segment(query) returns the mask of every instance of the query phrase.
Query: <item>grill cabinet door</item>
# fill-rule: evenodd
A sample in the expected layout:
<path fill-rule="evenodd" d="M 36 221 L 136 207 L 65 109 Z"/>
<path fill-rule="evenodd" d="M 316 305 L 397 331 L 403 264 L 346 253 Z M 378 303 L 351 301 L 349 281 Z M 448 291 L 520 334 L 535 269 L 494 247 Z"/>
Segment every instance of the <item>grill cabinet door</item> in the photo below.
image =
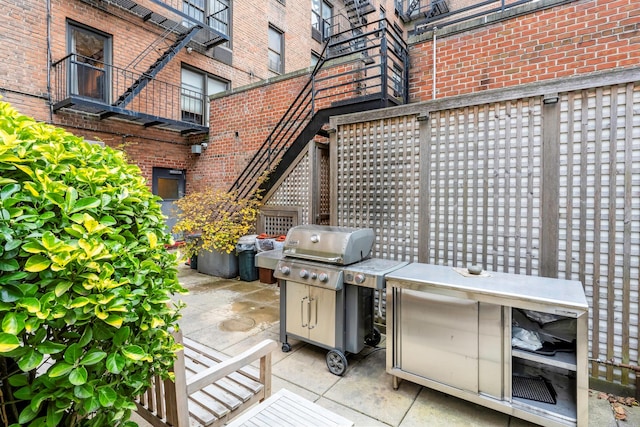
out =
<path fill-rule="evenodd" d="M 286 284 L 286 329 L 288 333 L 294 334 L 307 339 L 309 335 L 309 286 L 295 282 L 287 281 Z"/>
<path fill-rule="evenodd" d="M 309 286 L 310 312 L 309 336 L 312 341 L 324 344 L 330 347 L 336 347 L 335 331 L 336 319 L 336 291 L 331 289 L 325 289 L 313 286 Z"/>
<path fill-rule="evenodd" d="M 331 347 L 335 347 L 336 306 L 336 290 L 328 289 L 302 284 L 297 282 L 286 281 L 286 332 L 298 336 L 304 339 Z"/>

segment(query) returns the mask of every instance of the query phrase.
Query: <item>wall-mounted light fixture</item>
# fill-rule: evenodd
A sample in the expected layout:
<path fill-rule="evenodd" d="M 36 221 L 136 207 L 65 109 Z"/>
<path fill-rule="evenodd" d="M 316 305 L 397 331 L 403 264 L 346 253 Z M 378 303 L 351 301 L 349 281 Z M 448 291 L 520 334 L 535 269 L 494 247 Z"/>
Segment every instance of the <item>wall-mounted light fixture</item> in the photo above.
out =
<path fill-rule="evenodd" d="M 208 143 L 206 142 L 201 142 L 203 143 L 191 145 L 191 153 L 194 154 L 200 154 L 205 150 L 207 149 L 208 145 Z"/>
<path fill-rule="evenodd" d="M 553 93 L 549 94 L 545 94 L 543 97 L 543 104 L 547 105 L 552 104 L 556 104 L 559 100 L 559 95 L 556 93 Z"/>

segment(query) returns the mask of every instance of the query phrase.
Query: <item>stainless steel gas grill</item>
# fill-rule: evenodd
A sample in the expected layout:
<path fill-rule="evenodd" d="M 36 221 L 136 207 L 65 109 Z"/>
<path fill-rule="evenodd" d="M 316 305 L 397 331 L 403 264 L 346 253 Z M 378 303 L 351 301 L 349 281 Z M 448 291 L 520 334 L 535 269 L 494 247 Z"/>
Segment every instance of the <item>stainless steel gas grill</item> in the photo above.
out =
<path fill-rule="evenodd" d="M 329 370 L 336 375 L 343 375 L 348 365 L 346 353 L 359 353 L 365 345 L 376 346 L 381 340 L 380 332 L 374 326 L 374 291 L 385 287 L 384 275 L 403 266 L 406 262 L 369 258 L 374 240 L 373 230 L 368 228 L 355 228 L 312 225 L 302 225 L 293 228 L 288 232 L 283 249 L 283 256 L 278 262 L 274 274 L 281 284 L 280 303 L 280 336 L 283 352 L 290 351 L 289 337 L 300 340 L 328 349 L 326 360 Z"/>

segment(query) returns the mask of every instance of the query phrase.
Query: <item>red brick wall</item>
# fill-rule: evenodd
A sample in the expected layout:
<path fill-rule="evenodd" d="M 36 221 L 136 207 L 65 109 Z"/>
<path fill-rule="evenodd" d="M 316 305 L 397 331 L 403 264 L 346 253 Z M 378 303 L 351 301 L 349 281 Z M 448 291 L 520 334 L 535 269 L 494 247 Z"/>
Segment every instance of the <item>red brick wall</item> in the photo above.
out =
<path fill-rule="evenodd" d="M 309 77 L 305 74 L 297 77 L 283 79 L 274 84 L 258 86 L 254 89 L 243 91 L 221 98 L 214 99 L 211 105 L 211 112 L 209 146 L 200 156 L 194 167 L 190 190 L 195 190 L 211 187 L 228 189 L 256 151 L 262 144 L 275 125 L 305 84 Z"/>
<path fill-rule="evenodd" d="M 209 146 L 200 156 L 193 171 L 194 182 L 190 188 L 196 190 L 209 186 L 226 189 L 230 187 L 265 140 L 308 81 L 309 73 L 290 77 L 284 76 L 270 84 L 262 85 L 213 100 L 210 107 L 211 111 Z M 317 99 L 314 106 L 316 111 L 329 107 L 334 102 L 354 97 L 355 84 L 352 82 L 354 74 L 349 71 L 362 67 L 362 61 L 352 61 L 320 72 L 317 78 L 321 80 L 331 75 L 339 76 L 325 81 L 315 88 L 327 87 L 331 89 L 321 92 L 321 99 Z M 375 91 L 381 91 L 378 86 Z"/>
<path fill-rule="evenodd" d="M 437 39 L 437 66 L 436 77 L 438 98 L 512 86 L 611 69 L 638 66 L 640 62 L 640 10 L 637 0 L 582 0 L 516 18 L 476 30 Z M 433 69 L 433 46 L 430 39 L 410 46 L 411 73 L 410 82 L 410 100 L 414 102 L 432 99 Z"/>

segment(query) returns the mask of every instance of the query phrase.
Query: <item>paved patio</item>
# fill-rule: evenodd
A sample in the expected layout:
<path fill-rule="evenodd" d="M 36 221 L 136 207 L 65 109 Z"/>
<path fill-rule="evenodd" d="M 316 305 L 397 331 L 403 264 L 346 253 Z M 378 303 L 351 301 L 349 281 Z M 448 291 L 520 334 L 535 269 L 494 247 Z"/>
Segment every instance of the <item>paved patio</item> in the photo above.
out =
<path fill-rule="evenodd" d="M 421 426 L 502 426 L 521 427 L 534 425 L 527 422 L 403 380 L 397 392 L 393 390 L 391 377 L 385 372 L 386 340 L 385 335 L 377 348 L 366 347 L 360 354 L 348 356 L 349 368 L 341 378 L 328 372 L 325 361 L 326 351 L 309 344 L 291 340 L 292 352 L 286 353 L 277 350 L 273 355 L 273 392 L 286 388 L 355 422 L 355 426 L 391 426 L 398 427 Z M 184 264 L 179 267 L 180 280 L 190 293 L 180 298 L 187 304 L 181 323 L 184 335 L 229 355 L 235 355 L 265 338 L 271 338 L 279 342 L 279 289 L 277 285 L 221 279 L 197 273 Z M 627 421 L 616 420 L 608 402 L 597 397 L 598 392 L 593 391 L 589 398 L 589 426 L 598 427 L 621 426 L 640 426 L 640 407 L 627 408 Z M 149 426 L 143 421 L 139 421 L 140 426 Z"/>

